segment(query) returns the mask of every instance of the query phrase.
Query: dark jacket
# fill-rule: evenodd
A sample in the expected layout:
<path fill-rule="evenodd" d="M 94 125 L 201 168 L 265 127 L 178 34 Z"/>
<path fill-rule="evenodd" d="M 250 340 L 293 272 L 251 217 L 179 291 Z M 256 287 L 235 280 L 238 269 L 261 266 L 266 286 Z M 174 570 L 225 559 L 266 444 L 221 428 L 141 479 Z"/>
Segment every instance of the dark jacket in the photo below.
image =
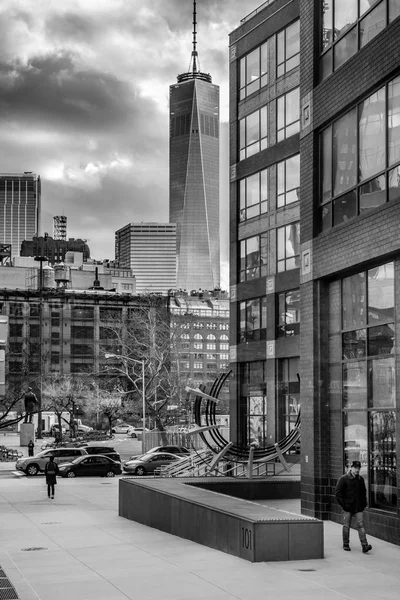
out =
<path fill-rule="evenodd" d="M 367 496 L 365 483 L 363 477 L 359 476 L 355 476 L 350 472 L 340 477 L 336 487 L 335 497 L 344 511 L 354 513 L 363 511 L 367 505 Z"/>
<path fill-rule="evenodd" d="M 45 469 L 46 483 L 48 485 L 56 484 L 57 483 L 56 478 L 56 476 L 59 472 L 58 464 L 53 461 L 51 464 L 50 461 L 45 465 Z M 49 472 L 48 469 L 50 464 L 54 465 L 54 471 Z"/>

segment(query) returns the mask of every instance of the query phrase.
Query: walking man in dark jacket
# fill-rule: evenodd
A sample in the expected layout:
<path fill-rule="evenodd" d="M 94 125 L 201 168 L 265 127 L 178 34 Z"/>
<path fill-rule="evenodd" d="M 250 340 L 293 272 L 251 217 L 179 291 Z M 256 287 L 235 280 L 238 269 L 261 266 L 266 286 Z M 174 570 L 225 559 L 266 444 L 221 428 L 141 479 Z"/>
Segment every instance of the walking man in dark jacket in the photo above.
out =
<path fill-rule="evenodd" d="M 354 517 L 360 540 L 362 547 L 362 552 L 367 554 L 373 547 L 367 542 L 366 533 L 364 527 L 364 516 L 363 512 L 367 504 L 367 499 L 366 488 L 364 480 L 360 475 L 361 463 L 358 461 L 353 461 L 350 470 L 340 478 L 337 484 L 335 496 L 343 511 L 343 548 L 346 552 L 351 550 L 349 543 L 350 537 L 350 528 L 353 517 Z"/>

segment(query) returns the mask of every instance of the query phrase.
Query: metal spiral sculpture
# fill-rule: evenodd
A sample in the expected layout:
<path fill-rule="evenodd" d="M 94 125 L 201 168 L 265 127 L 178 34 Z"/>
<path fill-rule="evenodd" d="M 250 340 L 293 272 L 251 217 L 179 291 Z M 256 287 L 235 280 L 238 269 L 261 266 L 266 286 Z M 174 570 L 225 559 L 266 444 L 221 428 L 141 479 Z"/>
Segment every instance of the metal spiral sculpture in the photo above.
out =
<path fill-rule="evenodd" d="M 221 433 L 216 422 L 216 407 L 221 389 L 229 377 L 232 371 L 219 375 L 213 383 L 209 392 L 205 393 L 205 386 L 201 386 L 196 389 L 186 388 L 189 393 L 195 394 L 194 409 L 195 422 L 198 429 L 193 431 L 193 433 L 198 433 L 206 446 L 216 455 L 225 452 L 225 458 L 234 462 L 247 463 L 251 453 L 254 461 L 265 461 L 272 460 L 286 452 L 300 439 L 300 409 L 293 430 L 278 443 L 261 448 L 246 446 L 228 442 Z M 202 415 L 205 422 L 202 423 Z M 205 435 L 208 434 L 209 438 Z"/>

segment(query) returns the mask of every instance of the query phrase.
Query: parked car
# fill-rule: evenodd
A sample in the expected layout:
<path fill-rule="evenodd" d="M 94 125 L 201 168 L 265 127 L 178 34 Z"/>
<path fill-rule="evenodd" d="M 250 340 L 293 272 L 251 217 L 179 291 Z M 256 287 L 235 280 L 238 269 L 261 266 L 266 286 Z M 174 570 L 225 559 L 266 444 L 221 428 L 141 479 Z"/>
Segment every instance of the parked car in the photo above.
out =
<path fill-rule="evenodd" d="M 114 460 L 121 463 L 121 457 L 119 453 L 112 447 L 104 446 L 100 446 L 88 445 L 87 443 L 80 446 L 84 448 L 89 455 L 105 455 Z"/>
<path fill-rule="evenodd" d="M 126 424 L 118 424 L 120 425 L 116 425 L 112 428 L 112 432 L 115 433 L 120 434 L 118 433 L 126 434 L 130 434 L 134 431 L 134 427 L 132 425 Z"/>
<path fill-rule="evenodd" d="M 58 448 L 56 449 L 48 449 L 43 451 L 32 457 L 23 457 L 17 460 L 16 465 L 16 469 L 24 472 L 26 475 L 33 476 L 40 472 L 44 472 L 45 466 L 49 460 L 50 456 L 54 456 L 55 462 L 59 465 L 66 462 L 70 462 L 79 457 L 88 455 L 84 448 Z"/>
<path fill-rule="evenodd" d="M 134 427 L 132 431 L 130 432 L 130 436 L 133 438 L 137 438 L 138 433 L 140 436 L 143 432 L 143 427 Z M 144 429 L 145 433 L 151 431 L 147 428 Z"/>
<path fill-rule="evenodd" d="M 164 446 L 157 446 L 152 448 L 144 454 L 166 453 L 165 452 L 172 454 L 177 455 L 183 458 L 191 455 L 190 450 L 183 446 L 171 445 L 166 445 Z M 132 455 L 129 460 L 132 460 L 142 455 Z"/>
<path fill-rule="evenodd" d="M 142 476 L 145 475 L 153 475 L 157 469 L 158 469 L 162 466 L 169 465 L 174 462 L 182 461 L 182 458 L 177 455 L 168 453 L 155 453 L 153 454 L 147 454 L 136 457 L 135 458 L 124 463 L 123 470 L 127 473 L 131 473 Z"/>
<path fill-rule="evenodd" d="M 73 478 L 77 476 L 97 476 L 114 477 L 114 476 L 122 473 L 121 465 L 119 462 L 112 460 L 109 456 L 101 455 L 94 455 L 90 456 L 82 456 L 68 463 L 62 464 L 59 468 L 59 474 L 65 478 Z"/>

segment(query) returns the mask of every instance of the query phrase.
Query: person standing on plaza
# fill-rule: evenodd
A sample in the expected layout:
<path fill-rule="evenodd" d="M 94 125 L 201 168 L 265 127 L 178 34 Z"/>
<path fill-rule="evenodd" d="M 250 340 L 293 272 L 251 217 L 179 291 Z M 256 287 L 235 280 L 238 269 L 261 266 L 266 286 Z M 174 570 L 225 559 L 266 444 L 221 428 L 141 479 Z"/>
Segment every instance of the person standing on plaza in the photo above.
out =
<path fill-rule="evenodd" d="M 342 532 L 343 548 L 346 551 L 350 551 L 350 529 L 353 518 L 358 531 L 363 553 L 369 552 L 373 547 L 368 543 L 364 526 L 364 510 L 367 505 L 367 496 L 365 483 L 363 477 L 360 476 L 361 463 L 358 461 L 353 461 L 348 472 L 339 478 L 336 488 L 335 496 L 343 511 L 343 528 Z"/>
<path fill-rule="evenodd" d="M 28 456 L 30 457 L 34 456 L 34 443 L 31 438 L 28 444 Z"/>
<path fill-rule="evenodd" d="M 54 456 L 50 456 L 49 462 L 45 466 L 45 472 L 47 488 L 48 496 L 49 498 L 54 499 L 55 493 L 55 485 L 57 484 L 56 475 L 58 474 L 59 470 L 57 463 L 54 462 Z"/>

